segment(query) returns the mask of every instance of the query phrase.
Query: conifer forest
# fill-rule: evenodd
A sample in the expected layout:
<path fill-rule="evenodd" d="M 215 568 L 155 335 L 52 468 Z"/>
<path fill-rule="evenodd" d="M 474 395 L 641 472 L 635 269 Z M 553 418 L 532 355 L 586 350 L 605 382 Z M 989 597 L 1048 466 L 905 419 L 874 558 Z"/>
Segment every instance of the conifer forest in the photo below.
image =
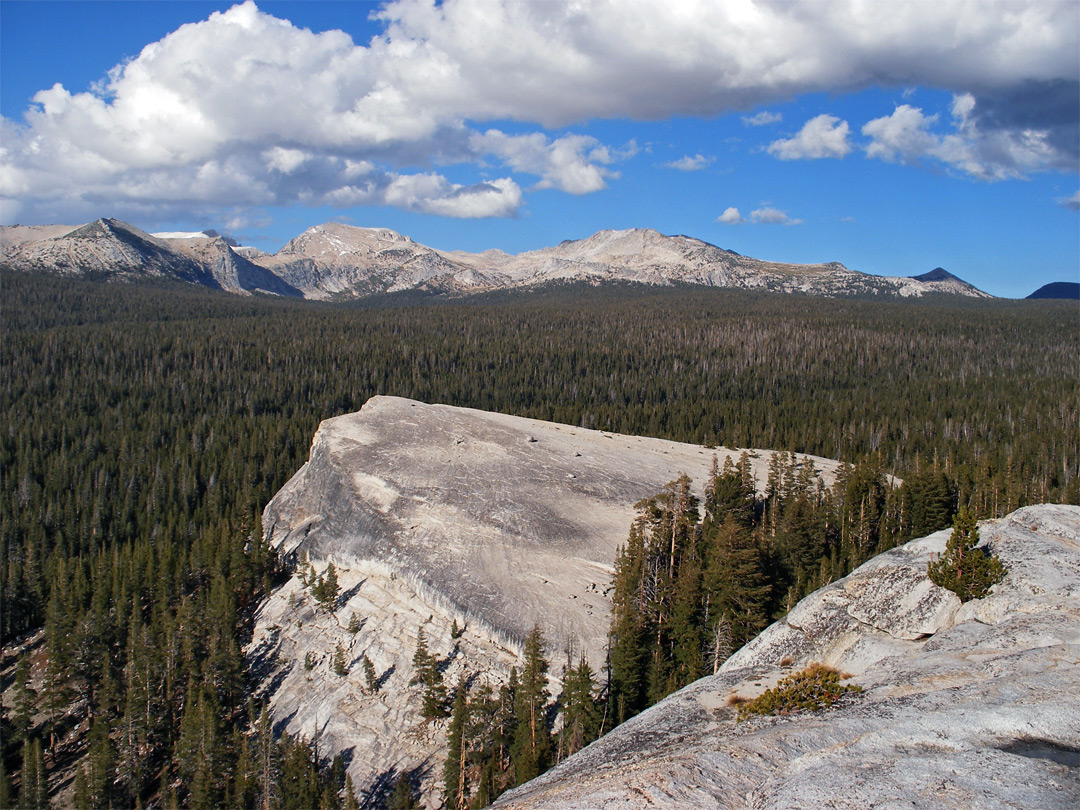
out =
<path fill-rule="evenodd" d="M 404 778 L 374 798 L 354 789 L 341 759 L 328 760 L 308 741 L 276 733 L 266 709 L 251 698 L 242 652 L 258 602 L 288 575 L 261 535 L 262 507 L 303 463 L 320 420 L 357 410 L 373 395 L 386 394 L 704 445 L 781 450 L 756 496 L 746 461 L 714 469 L 700 504 L 683 477 L 640 504 L 615 563 L 609 655 L 605 673 L 573 660 L 561 670 L 562 693 L 548 694 L 551 657 L 539 628 L 527 640 L 522 661 L 504 689 L 442 683 L 426 649 L 418 648 L 412 664 L 423 711 L 450 743 L 444 771 L 447 808 L 482 807 L 678 688 L 706 674 L 805 595 L 897 543 L 952 525 L 961 507 L 966 521 L 1001 516 L 1025 504 L 1080 501 L 1080 312 L 1074 302 L 946 299 L 915 301 L 836 300 L 716 289 L 570 285 L 457 299 L 411 295 L 340 305 L 228 295 L 174 284 L 108 284 L 8 273 L 0 274 L 2 331 L 0 454 L 0 631 L 5 648 L 0 807 L 43 808 L 61 790 L 80 807 L 409 808 L 417 798 Z M 835 485 L 824 487 L 795 452 L 844 461 Z M 337 581 L 313 584 L 332 597 Z"/>

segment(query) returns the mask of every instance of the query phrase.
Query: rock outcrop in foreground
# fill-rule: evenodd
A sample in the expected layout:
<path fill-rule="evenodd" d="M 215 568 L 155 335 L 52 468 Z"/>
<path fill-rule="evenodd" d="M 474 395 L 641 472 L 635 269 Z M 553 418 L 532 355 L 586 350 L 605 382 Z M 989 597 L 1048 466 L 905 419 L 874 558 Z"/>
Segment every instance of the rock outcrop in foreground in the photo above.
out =
<path fill-rule="evenodd" d="M 1080 804 L 1080 507 L 1045 505 L 1021 509 L 1004 519 L 980 523 L 981 539 L 1009 566 L 1007 576 L 986 598 L 961 605 L 955 595 L 930 583 L 924 572 L 933 554 L 943 552 L 949 531 L 939 532 L 874 558 L 845 578 L 807 597 L 787 616 L 729 659 L 718 674 L 698 681 L 620 727 L 543 776 L 502 797 L 497 808 L 561 810 L 615 808 L 852 808 L 1076 808 Z M 829 710 L 736 721 L 736 701 L 757 696 L 787 674 L 819 661 L 845 672 L 863 691 Z"/>
<path fill-rule="evenodd" d="M 409 772 L 429 788 L 440 780 L 445 748 L 445 724 L 422 722 L 419 688 L 411 685 L 411 662 L 421 628 L 450 686 L 465 672 L 478 673 L 497 686 L 519 662 L 521 640 L 537 622 L 545 633 L 554 674 L 560 674 L 567 646 L 586 653 L 595 671 L 602 669 L 610 603 L 607 593 L 617 546 L 626 539 L 638 500 L 654 495 L 683 471 L 692 477 L 699 495 L 713 460 L 737 459 L 739 451 L 695 446 L 389 397 L 375 397 L 358 413 L 324 421 L 315 437 L 308 462 L 265 508 L 264 536 L 285 554 L 308 558 L 319 573 L 333 561 L 343 591 L 332 613 L 319 608 L 297 575 L 262 606 L 248 653 L 279 728 L 317 740 L 321 754 L 344 753 L 356 787 L 365 792 L 391 783 L 400 772 Z M 771 452 L 753 451 L 752 468 L 763 485 Z M 371 694 L 364 675 L 363 656 L 371 661 L 381 687 Z M 837 462 L 812 458 L 828 485 Z M 346 675 L 334 673 L 333 659 L 339 644 L 346 660 Z"/>

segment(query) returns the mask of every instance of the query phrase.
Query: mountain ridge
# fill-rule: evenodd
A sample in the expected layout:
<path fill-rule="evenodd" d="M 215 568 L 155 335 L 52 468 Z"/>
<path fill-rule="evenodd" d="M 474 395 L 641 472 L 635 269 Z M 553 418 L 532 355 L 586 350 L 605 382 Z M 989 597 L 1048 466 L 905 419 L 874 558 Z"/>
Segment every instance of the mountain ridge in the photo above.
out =
<path fill-rule="evenodd" d="M 1080 283 L 1074 282 L 1052 282 L 1044 285 L 1025 298 L 1030 300 L 1045 299 L 1072 300 L 1080 300 Z"/>
<path fill-rule="evenodd" d="M 758 260 L 686 235 L 667 236 L 652 229 L 602 230 L 588 237 L 517 254 L 491 249 L 478 253 L 432 249 L 388 228 L 365 228 L 330 222 L 308 228 L 272 255 L 241 246 L 215 232 L 166 232 L 154 236 L 117 219 L 100 219 L 82 226 L 8 226 L 0 230 L 0 266 L 15 270 L 39 270 L 65 276 L 102 276 L 110 280 L 132 280 L 143 277 L 166 277 L 241 294 L 256 292 L 321 300 L 346 300 L 409 290 L 456 295 L 516 288 L 527 289 L 552 282 L 581 281 L 597 284 L 617 281 L 659 286 L 682 284 L 794 293 L 826 297 L 871 297 L 906 298 L 940 294 L 982 298 L 993 297 L 940 268 L 915 277 L 877 276 L 850 269 L 838 262 L 799 264 Z"/>

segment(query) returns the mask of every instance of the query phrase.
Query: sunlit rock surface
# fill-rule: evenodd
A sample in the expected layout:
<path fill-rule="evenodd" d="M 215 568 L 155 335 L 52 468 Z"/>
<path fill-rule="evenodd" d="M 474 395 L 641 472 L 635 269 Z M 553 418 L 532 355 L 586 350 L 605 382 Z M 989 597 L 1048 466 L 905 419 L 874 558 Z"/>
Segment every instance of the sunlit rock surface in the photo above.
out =
<path fill-rule="evenodd" d="M 412 656 L 421 626 L 433 653 L 444 661 L 446 683 L 453 685 L 466 670 L 499 684 L 517 662 L 522 639 L 537 622 L 547 637 L 553 675 L 560 675 L 568 647 L 586 653 L 595 671 L 602 668 L 610 605 L 608 593 L 616 548 L 627 536 L 637 501 L 655 494 L 684 471 L 692 478 L 699 495 L 713 460 L 737 459 L 740 451 L 695 446 L 389 397 L 375 397 L 358 413 L 324 421 L 315 437 L 308 462 L 265 508 L 263 522 L 266 538 L 294 559 L 306 555 L 320 573 L 333 560 L 343 591 L 333 614 L 320 610 L 296 577 L 273 595 L 260 610 L 249 654 L 280 729 L 317 739 L 321 754 L 345 753 L 358 790 L 391 784 L 398 773 L 409 772 L 430 787 L 441 779 L 446 725 L 422 722 L 418 687 L 410 686 Z M 371 660 L 382 683 L 376 695 L 364 694 L 363 655 Z M 751 451 L 757 482 L 764 486 L 771 452 Z M 338 643 L 347 653 L 348 675 L 334 675 L 331 661 Z M 827 485 L 837 463 L 813 458 Z M 355 634 L 347 629 L 353 614 L 362 625 Z M 452 638 L 454 622 L 465 632 Z"/>
<path fill-rule="evenodd" d="M 550 772 L 501 798 L 500 808 L 786 808 L 1076 808 L 1080 802 L 1080 507 L 1045 505 L 1022 509 L 1003 519 L 980 523 L 981 540 L 1005 561 L 1009 573 L 986 598 L 963 604 L 924 577 L 931 554 L 943 552 L 949 531 L 938 532 L 873 559 L 846 578 L 816 592 L 727 661 L 718 674 L 696 682 L 618 728 Z M 846 671 L 864 691 L 830 710 L 736 722 L 732 696 L 754 698 L 786 674 L 815 661 Z"/>
<path fill-rule="evenodd" d="M 49 226 L 8 226 L 0 228 L 0 268 L 119 280 L 153 277 L 172 278 L 244 294 L 254 291 L 316 299 L 344 300 L 407 290 L 459 294 L 537 286 L 555 282 L 625 282 L 662 286 L 687 284 L 837 297 L 916 297 L 942 295 L 987 298 L 991 296 L 940 268 L 914 277 L 883 277 L 848 269 L 838 262 L 803 264 L 779 263 L 747 257 L 688 236 L 667 236 L 650 229 L 602 230 L 589 237 L 515 255 L 492 249 L 477 253 L 435 250 L 389 229 L 327 223 L 309 228 L 272 255 L 233 244 L 197 244 L 220 238 L 209 233 L 166 233 L 153 236 L 118 220 L 104 219 L 79 227 Z"/>

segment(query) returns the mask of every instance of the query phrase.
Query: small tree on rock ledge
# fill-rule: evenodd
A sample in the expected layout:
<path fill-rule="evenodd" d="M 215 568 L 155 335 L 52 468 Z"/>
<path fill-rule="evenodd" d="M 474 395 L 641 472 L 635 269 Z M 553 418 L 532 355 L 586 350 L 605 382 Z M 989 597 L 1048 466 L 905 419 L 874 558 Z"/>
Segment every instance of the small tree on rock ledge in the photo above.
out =
<path fill-rule="evenodd" d="M 331 561 L 327 567 L 325 575 L 320 575 L 311 589 L 312 594 L 322 608 L 330 612 L 334 610 L 340 590 L 335 566 Z"/>
<path fill-rule="evenodd" d="M 1003 579 L 1008 570 L 998 557 L 976 547 L 979 540 L 979 533 L 975 519 L 964 506 L 954 518 L 953 530 L 943 555 L 928 564 L 928 575 L 935 584 L 953 591 L 964 602 L 985 597 L 992 586 Z"/>

